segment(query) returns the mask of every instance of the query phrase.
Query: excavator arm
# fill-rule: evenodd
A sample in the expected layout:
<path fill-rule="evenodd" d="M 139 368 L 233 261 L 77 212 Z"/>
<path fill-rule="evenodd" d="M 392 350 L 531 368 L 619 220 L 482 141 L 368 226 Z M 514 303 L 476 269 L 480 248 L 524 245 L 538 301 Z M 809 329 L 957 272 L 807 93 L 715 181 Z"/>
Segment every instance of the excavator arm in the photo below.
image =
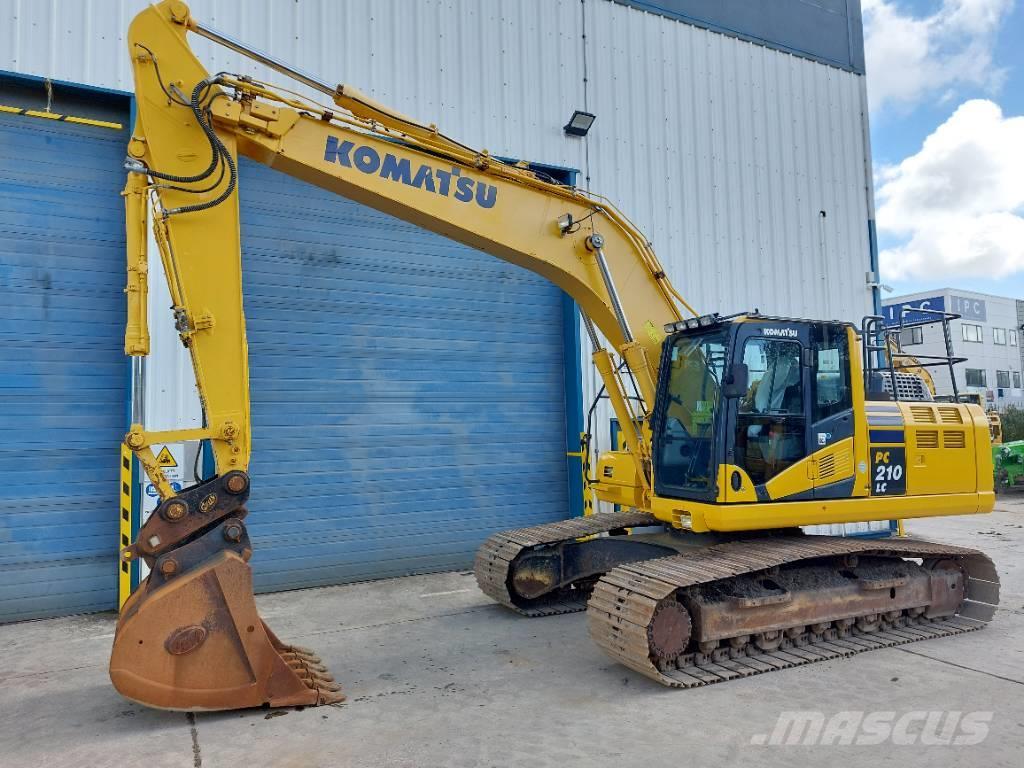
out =
<path fill-rule="evenodd" d="M 653 407 L 664 329 L 692 310 L 673 288 L 645 237 L 607 201 L 465 146 L 427 125 L 382 106 L 349 85 L 329 85 L 193 20 L 185 3 L 168 0 L 141 12 L 130 25 L 128 40 L 135 82 L 136 121 L 128 149 L 126 197 L 128 264 L 126 354 L 147 355 L 148 217 L 170 290 L 176 328 L 191 357 L 205 420 L 201 428 L 155 432 L 134 423 L 125 438 L 158 491 L 162 502 L 121 557 L 145 560 L 152 573 L 123 607 L 111 662 L 111 679 L 124 695 L 154 706 L 177 709 L 220 709 L 262 705 L 313 704 L 339 700 L 336 686 L 310 651 L 281 643 L 258 617 L 252 594 L 249 541 L 244 523 L 251 439 L 247 350 L 243 302 L 237 159 L 240 155 L 545 276 L 572 296 L 579 306 L 594 349 L 593 357 L 618 419 L 644 494 L 650 494 L 650 437 L 647 416 Z M 210 74 L 191 51 L 187 34 L 196 33 L 243 54 L 332 99 L 324 106 L 298 93 L 236 74 Z M 215 457 L 217 476 L 175 495 L 150 448 L 154 443 L 208 439 Z M 629 397 L 626 378 L 633 377 L 640 397 Z"/>

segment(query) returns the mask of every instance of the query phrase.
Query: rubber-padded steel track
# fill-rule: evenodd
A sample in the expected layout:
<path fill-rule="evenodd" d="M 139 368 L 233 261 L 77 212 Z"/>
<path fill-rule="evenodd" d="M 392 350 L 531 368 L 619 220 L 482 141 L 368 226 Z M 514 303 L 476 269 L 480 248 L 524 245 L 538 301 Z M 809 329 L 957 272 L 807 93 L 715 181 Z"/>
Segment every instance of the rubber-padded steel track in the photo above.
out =
<path fill-rule="evenodd" d="M 965 632 L 983 627 L 993 617 L 999 596 L 999 579 L 991 559 L 975 550 L 911 539 L 872 541 L 833 537 L 795 536 L 781 538 L 744 540 L 711 546 L 690 554 L 672 556 L 620 566 L 607 573 L 596 584 L 587 608 L 590 633 L 595 642 L 615 660 L 667 686 L 690 688 L 880 648 Z M 816 558 L 852 555 L 927 559 L 948 558 L 957 561 L 964 572 L 966 596 L 955 617 L 931 620 L 903 615 L 894 622 L 884 622 L 878 631 L 831 631 L 817 635 L 802 632 L 775 650 L 763 653 L 750 645 L 738 648 L 719 647 L 711 654 L 687 653 L 671 663 L 654 663 L 650 649 L 648 627 L 660 602 L 674 597 L 677 590 Z"/>
<path fill-rule="evenodd" d="M 474 568 L 476 579 L 482 591 L 501 604 L 525 616 L 534 617 L 581 611 L 585 609 L 587 593 L 576 590 L 565 590 L 531 601 L 514 595 L 510 591 L 510 570 L 517 556 L 524 551 L 548 544 L 577 539 L 623 528 L 661 524 L 653 515 L 640 512 L 621 512 L 617 513 L 604 513 L 547 524 L 499 532 L 487 539 L 477 551 Z"/>

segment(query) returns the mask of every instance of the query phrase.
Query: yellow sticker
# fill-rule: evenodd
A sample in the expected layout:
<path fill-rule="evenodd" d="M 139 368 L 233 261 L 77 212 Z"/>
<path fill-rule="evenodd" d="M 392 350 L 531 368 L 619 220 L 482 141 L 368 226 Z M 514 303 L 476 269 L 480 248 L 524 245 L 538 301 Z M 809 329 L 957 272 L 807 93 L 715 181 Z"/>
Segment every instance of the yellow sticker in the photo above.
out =
<path fill-rule="evenodd" d="M 653 343 L 660 343 L 664 337 L 664 334 L 654 325 L 652 321 L 649 320 L 645 322 L 644 328 Z"/>
<path fill-rule="evenodd" d="M 167 446 L 164 446 L 157 456 L 157 464 L 162 467 L 177 467 L 178 465 L 175 459 Z"/>

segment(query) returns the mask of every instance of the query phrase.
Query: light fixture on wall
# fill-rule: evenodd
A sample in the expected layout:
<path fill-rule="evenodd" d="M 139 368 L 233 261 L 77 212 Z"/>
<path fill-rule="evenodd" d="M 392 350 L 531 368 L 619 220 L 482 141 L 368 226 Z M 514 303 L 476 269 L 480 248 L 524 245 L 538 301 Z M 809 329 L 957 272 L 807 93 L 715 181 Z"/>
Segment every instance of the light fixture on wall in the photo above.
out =
<path fill-rule="evenodd" d="M 578 110 L 575 110 L 569 121 L 563 128 L 566 135 L 581 137 L 586 136 L 596 118 L 594 114 Z"/>
<path fill-rule="evenodd" d="M 879 288 L 888 293 L 893 293 L 894 289 L 888 285 L 880 282 L 876 273 L 871 271 L 865 273 L 867 287 L 872 288 Z"/>

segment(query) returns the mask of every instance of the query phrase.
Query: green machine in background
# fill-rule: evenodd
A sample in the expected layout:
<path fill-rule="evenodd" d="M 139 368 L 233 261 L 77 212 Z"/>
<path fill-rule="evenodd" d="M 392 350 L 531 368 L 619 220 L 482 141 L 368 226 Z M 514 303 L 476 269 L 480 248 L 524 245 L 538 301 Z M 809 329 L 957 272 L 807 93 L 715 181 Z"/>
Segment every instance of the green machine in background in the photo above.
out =
<path fill-rule="evenodd" d="M 1024 440 L 1019 440 L 992 446 L 995 483 L 996 491 L 1002 491 L 1017 488 L 1024 488 Z"/>

